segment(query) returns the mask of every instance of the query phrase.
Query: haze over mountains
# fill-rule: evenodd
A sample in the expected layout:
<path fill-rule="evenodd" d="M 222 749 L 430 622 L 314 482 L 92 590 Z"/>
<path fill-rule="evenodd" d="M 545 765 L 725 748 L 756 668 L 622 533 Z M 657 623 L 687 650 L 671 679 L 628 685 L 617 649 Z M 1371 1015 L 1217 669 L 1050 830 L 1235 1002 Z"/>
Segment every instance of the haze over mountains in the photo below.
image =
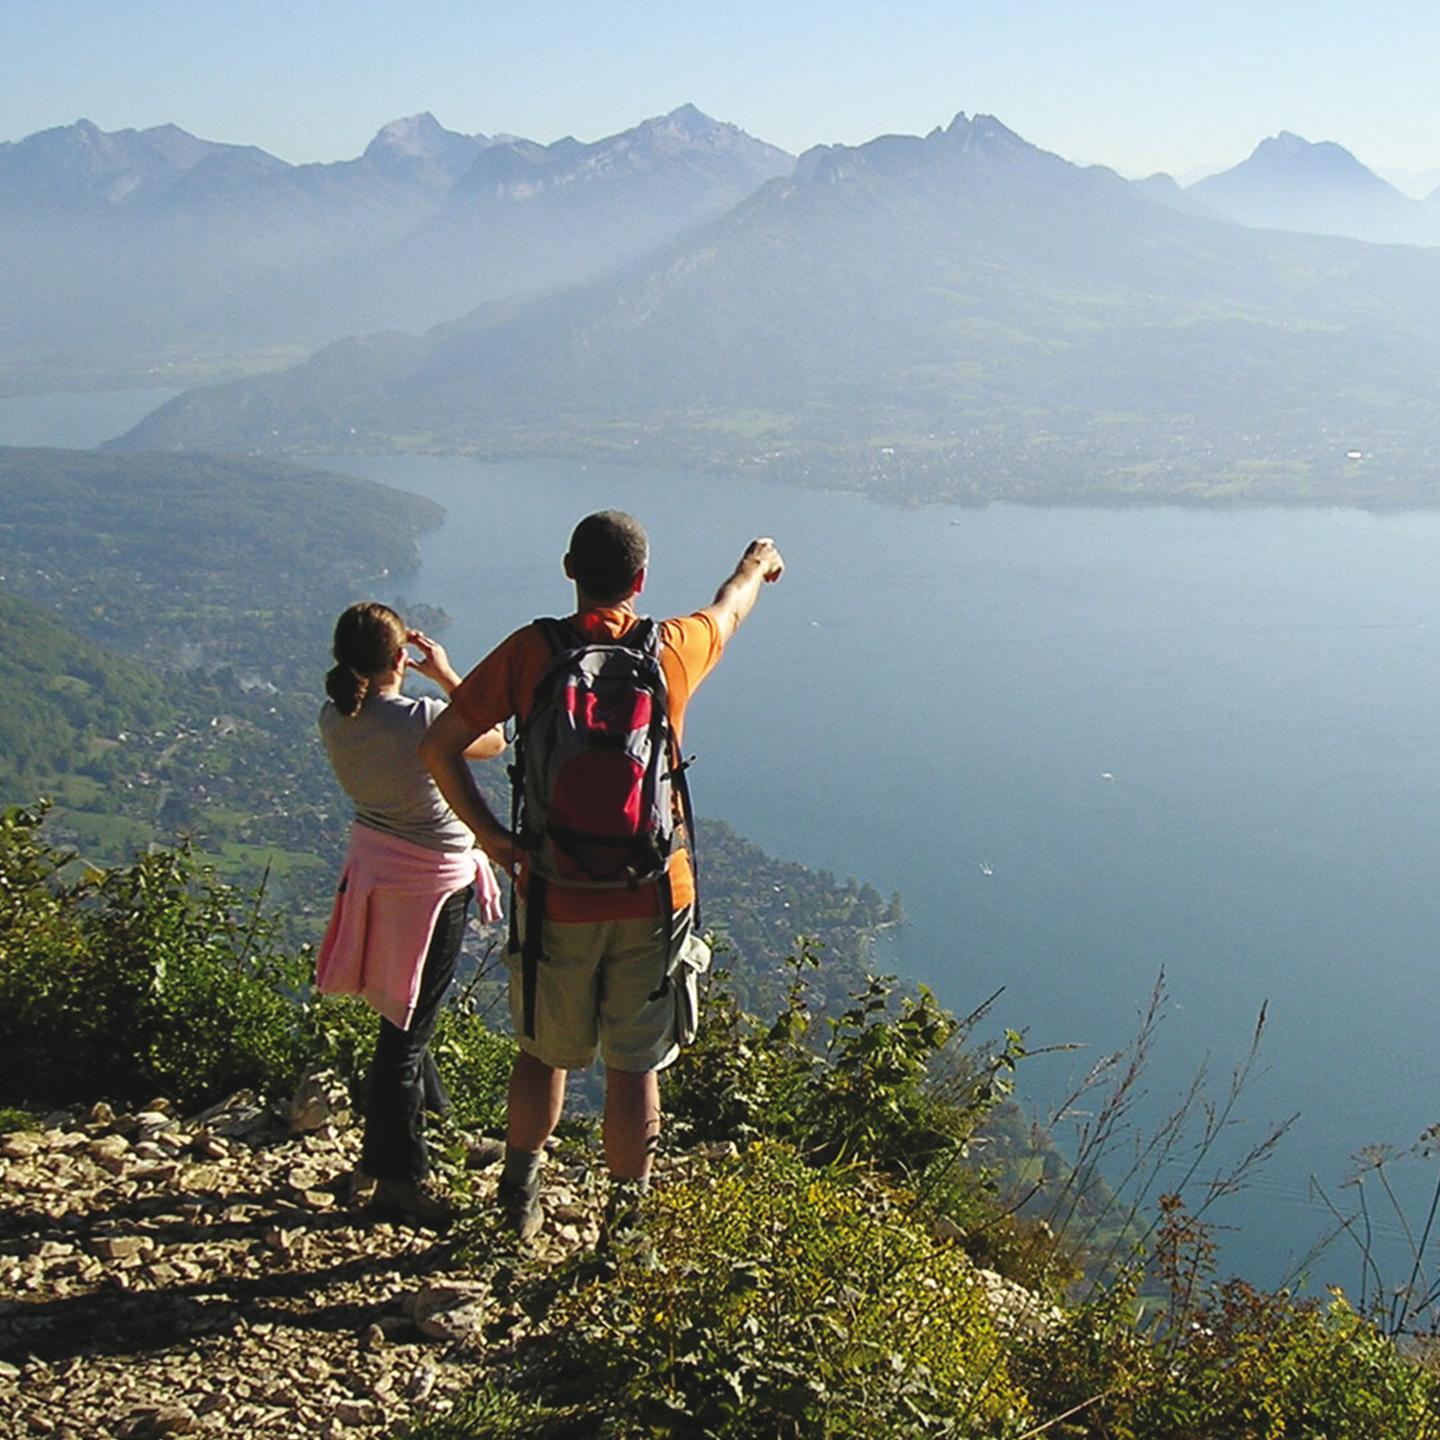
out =
<path fill-rule="evenodd" d="M 551 145 L 447 131 L 427 114 L 387 124 L 354 161 L 293 166 L 252 147 L 212 144 L 172 126 L 107 134 L 86 121 L 0 146 L 0 249 L 11 297 L 0 320 L 0 364 L 58 372 L 91 364 L 137 365 L 279 345 L 312 347 L 352 331 L 397 326 L 419 329 L 490 299 L 570 282 L 636 255 L 727 210 L 770 177 L 789 172 L 792 157 L 686 106 L 592 145 L 565 138 Z"/>
<path fill-rule="evenodd" d="M 502 453 L 581 451 L 676 463 L 767 466 L 776 473 L 915 497 L 1348 498 L 1382 504 L 1433 480 L 1440 439 L 1432 401 L 1440 374 L 1440 251 L 1260 231 L 1172 208 L 1104 168 L 1082 169 L 1029 144 L 992 117 L 963 116 L 923 138 L 888 136 L 859 147 L 819 147 L 722 218 L 605 278 L 518 304 L 483 307 L 422 337 L 378 336 L 338 343 L 292 371 L 182 396 L 125 437 L 125 446 L 297 451 L 397 446 Z"/>
<path fill-rule="evenodd" d="M 1392 500 L 1433 484 L 1440 256 L 1433 227 L 1440 201 L 1406 198 L 1339 146 L 1281 133 L 1235 168 L 1183 190 L 1163 175 L 1137 184 L 1037 149 L 992 117 L 965 117 L 928 135 L 812 149 L 798 160 L 687 105 L 596 143 L 456 134 L 426 114 L 387 124 L 355 160 L 297 167 L 253 147 L 212 144 L 171 126 L 106 134 L 85 121 L 0 147 L 0 260 L 13 284 L 0 320 L 0 378 L 11 387 L 96 383 L 96 375 L 223 373 L 224 366 L 275 373 L 185 395 L 126 437 L 125 445 L 295 452 L 397 447 L 501 454 L 575 452 L 696 465 L 763 465 L 775 473 L 920 497 L 1071 494 Z"/>

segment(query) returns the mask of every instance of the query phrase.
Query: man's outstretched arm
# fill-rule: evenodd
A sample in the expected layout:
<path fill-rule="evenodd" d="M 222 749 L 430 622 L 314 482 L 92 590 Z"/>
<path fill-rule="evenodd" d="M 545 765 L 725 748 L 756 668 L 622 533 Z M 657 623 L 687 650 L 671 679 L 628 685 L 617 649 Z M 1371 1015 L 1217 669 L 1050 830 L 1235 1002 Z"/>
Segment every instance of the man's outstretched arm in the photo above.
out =
<path fill-rule="evenodd" d="M 758 538 L 750 543 L 731 575 L 720 587 L 713 603 L 702 612 L 710 616 L 718 628 L 722 643 L 727 643 L 753 608 L 762 584 L 776 582 L 784 571 L 784 561 L 771 538 Z"/>
<path fill-rule="evenodd" d="M 514 847 L 511 832 L 497 820 L 477 785 L 465 759 L 466 753 L 481 735 L 452 705 L 438 715 L 421 740 L 419 754 L 452 810 L 474 834 L 479 846 L 493 862 L 510 874 L 514 862 Z"/>

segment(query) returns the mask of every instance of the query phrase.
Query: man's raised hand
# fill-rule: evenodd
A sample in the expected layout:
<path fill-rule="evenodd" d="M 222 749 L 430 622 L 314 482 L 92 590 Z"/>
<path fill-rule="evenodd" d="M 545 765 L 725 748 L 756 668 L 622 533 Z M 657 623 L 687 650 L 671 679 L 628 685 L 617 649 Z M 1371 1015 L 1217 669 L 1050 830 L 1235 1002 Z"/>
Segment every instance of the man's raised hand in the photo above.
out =
<path fill-rule="evenodd" d="M 767 536 L 752 540 L 745 553 L 744 560 L 758 564 L 761 570 L 762 577 L 766 583 L 773 583 L 780 578 L 784 570 L 784 561 L 773 540 Z"/>

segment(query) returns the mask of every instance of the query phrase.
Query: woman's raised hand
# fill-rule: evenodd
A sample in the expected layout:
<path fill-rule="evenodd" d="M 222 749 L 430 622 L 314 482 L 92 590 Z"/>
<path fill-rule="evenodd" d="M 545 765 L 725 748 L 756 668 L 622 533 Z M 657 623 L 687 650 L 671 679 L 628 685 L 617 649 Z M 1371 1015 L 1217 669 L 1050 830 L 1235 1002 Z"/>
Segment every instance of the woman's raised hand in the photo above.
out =
<path fill-rule="evenodd" d="M 460 680 L 449 660 L 446 650 L 438 641 L 418 630 L 406 630 L 406 644 L 419 652 L 419 657 L 410 661 L 411 668 L 440 685 L 449 694 Z"/>

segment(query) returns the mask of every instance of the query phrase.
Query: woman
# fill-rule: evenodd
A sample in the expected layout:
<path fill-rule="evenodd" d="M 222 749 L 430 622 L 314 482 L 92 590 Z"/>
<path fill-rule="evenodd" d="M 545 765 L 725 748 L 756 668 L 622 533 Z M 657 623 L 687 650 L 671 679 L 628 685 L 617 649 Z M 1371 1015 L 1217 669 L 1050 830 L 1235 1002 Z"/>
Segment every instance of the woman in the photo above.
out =
<path fill-rule="evenodd" d="M 419 741 L 445 701 L 407 698 L 401 690 L 407 667 L 436 682 L 448 697 L 460 680 L 441 644 L 406 625 L 390 606 L 369 601 L 349 607 L 338 619 L 319 727 L 335 776 L 356 807 L 350 842 L 327 932 L 317 957 L 316 984 L 323 993 L 360 993 L 383 1017 L 369 1079 L 361 1169 L 377 1182 L 372 1209 L 385 1217 L 442 1229 L 451 1217 L 451 1208 L 429 1180 L 423 1121 L 427 1095 L 442 1095 L 428 1046 L 459 955 L 471 886 L 478 886 L 482 918 L 493 920 L 500 916 L 498 885 L 470 830 L 452 813 L 417 755 Z M 505 748 L 499 727 L 478 738 L 465 753 L 472 759 L 492 758 Z"/>

